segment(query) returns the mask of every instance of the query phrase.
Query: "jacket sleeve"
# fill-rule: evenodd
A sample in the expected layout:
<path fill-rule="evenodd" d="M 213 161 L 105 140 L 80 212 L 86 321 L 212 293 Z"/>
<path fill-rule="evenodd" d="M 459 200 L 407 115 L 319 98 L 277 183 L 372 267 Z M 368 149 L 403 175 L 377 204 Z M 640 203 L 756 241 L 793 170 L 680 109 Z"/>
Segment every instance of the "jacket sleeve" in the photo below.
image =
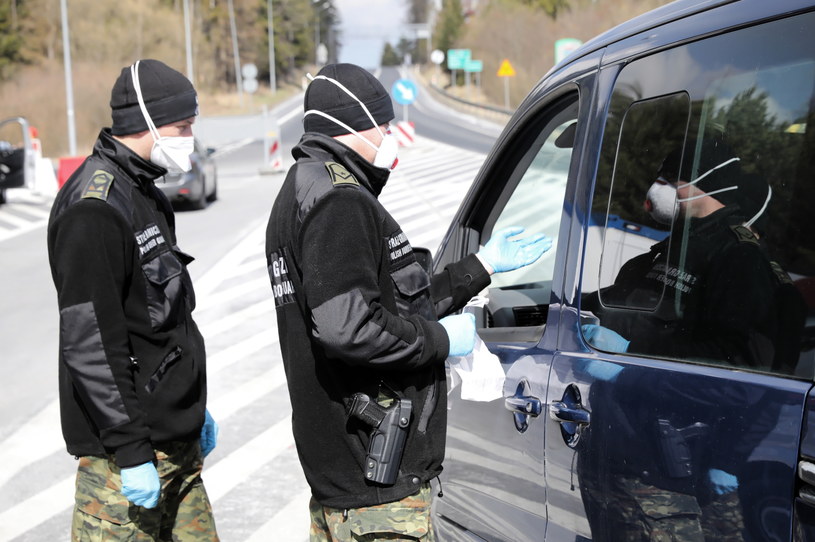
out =
<path fill-rule="evenodd" d="M 470 254 L 460 261 L 446 265 L 443 271 L 433 276 L 431 280 L 431 295 L 435 304 L 436 312 L 440 318 L 460 309 L 474 296 L 489 285 L 491 281 L 490 276 L 475 254 Z"/>
<path fill-rule="evenodd" d="M 446 359 L 449 349 L 449 341 L 442 325 L 417 316 L 402 317 L 387 310 L 382 304 L 379 280 L 382 265 L 387 265 L 384 236 L 375 204 L 363 193 L 354 187 L 334 188 L 313 206 L 304 222 L 300 238 L 304 296 L 311 315 L 313 337 L 324 349 L 327 356 L 354 365 L 375 365 L 384 369 L 407 370 Z"/>
<path fill-rule="evenodd" d="M 53 225 L 50 235 L 50 254 L 60 313 L 60 357 L 67 369 L 78 397 L 99 433 L 103 446 L 115 452 L 117 464 L 121 467 L 133 466 L 154 459 L 154 454 L 135 389 L 130 357 L 129 335 L 123 305 L 126 288 L 131 278 L 128 271 L 133 269 L 134 240 L 132 231 L 122 217 L 107 203 L 94 200 L 83 200 L 64 212 Z"/>

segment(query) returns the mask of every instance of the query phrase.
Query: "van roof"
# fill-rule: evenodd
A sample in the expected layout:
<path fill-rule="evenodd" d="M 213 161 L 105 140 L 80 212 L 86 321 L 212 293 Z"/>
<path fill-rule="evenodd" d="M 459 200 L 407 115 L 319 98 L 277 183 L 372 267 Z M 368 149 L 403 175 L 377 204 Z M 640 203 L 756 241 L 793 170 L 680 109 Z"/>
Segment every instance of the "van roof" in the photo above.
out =
<path fill-rule="evenodd" d="M 552 69 L 550 73 L 555 71 L 570 61 L 588 54 L 594 51 L 637 34 L 679 19 L 723 5 L 741 1 L 739 0 L 677 0 L 631 19 L 591 39 L 577 49 Z"/>

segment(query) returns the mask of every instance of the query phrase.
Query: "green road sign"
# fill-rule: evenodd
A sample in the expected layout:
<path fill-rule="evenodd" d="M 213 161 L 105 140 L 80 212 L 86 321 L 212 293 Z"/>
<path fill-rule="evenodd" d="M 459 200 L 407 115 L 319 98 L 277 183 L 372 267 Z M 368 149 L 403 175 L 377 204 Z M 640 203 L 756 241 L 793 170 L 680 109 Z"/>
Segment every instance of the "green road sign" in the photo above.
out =
<path fill-rule="evenodd" d="M 451 70 L 460 70 L 465 69 L 466 62 L 470 59 L 471 49 L 449 49 L 447 53 L 447 67 Z"/>
<path fill-rule="evenodd" d="M 468 59 L 464 66 L 464 70 L 467 72 L 483 72 L 483 61 L 477 60 Z"/>
<path fill-rule="evenodd" d="M 555 41 L 555 64 L 557 64 L 572 52 L 578 48 L 583 42 L 574 38 L 563 38 Z"/>

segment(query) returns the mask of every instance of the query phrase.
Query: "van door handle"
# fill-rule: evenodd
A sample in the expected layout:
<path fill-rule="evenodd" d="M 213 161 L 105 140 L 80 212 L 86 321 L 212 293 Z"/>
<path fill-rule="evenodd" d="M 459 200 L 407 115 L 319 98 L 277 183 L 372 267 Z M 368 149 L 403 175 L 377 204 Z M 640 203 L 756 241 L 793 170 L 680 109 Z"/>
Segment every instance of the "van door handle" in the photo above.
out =
<path fill-rule="evenodd" d="M 549 412 L 550 418 L 558 422 L 571 423 L 579 425 L 588 425 L 590 422 L 590 412 L 578 406 L 571 407 L 564 402 L 556 401 L 549 404 Z"/>
<path fill-rule="evenodd" d="M 531 396 L 514 396 L 505 398 L 505 405 L 506 409 L 511 411 L 516 412 L 533 417 L 537 417 L 542 411 L 542 403 L 538 398 Z"/>

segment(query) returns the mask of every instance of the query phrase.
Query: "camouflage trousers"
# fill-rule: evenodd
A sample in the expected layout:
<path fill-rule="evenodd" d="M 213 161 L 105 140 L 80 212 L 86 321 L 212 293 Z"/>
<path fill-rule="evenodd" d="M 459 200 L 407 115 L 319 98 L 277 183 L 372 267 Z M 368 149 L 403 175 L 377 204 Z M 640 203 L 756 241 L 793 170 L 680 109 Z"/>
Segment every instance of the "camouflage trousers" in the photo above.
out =
<path fill-rule="evenodd" d="M 131 542 L 217 542 L 218 540 L 210 503 L 201 478 L 203 462 L 198 441 L 194 442 L 173 443 L 156 450 L 157 468 L 161 483 L 161 494 L 157 508 L 147 509 L 130 503 L 121 493 L 122 486 L 119 468 L 110 457 L 85 456 L 80 458 L 76 484 L 76 498 L 72 526 L 72 542 L 126 541 Z"/>
<path fill-rule="evenodd" d="M 429 483 L 425 483 L 418 493 L 395 502 L 361 508 L 345 510 L 322 506 L 312 498 L 309 505 L 311 518 L 310 535 L 310 542 L 349 542 L 410 541 L 435 542 L 431 521 L 431 488 Z"/>
<path fill-rule="evenodd" d="M 636 478 L 619 476 L 612 477 L 611 486 L 605 492 L 589 483 L 583 487 L 585 505 L 594 509 L 590 515 L 596 523 L 591 525 L 594 541 L 659 542 L 726 542 L 743 540 L 742 532 L 744 525 L 738 494 L 734 492 L 719 496 L 704 507 L 700 506 L 695 496 L 654 487 Z"/>

